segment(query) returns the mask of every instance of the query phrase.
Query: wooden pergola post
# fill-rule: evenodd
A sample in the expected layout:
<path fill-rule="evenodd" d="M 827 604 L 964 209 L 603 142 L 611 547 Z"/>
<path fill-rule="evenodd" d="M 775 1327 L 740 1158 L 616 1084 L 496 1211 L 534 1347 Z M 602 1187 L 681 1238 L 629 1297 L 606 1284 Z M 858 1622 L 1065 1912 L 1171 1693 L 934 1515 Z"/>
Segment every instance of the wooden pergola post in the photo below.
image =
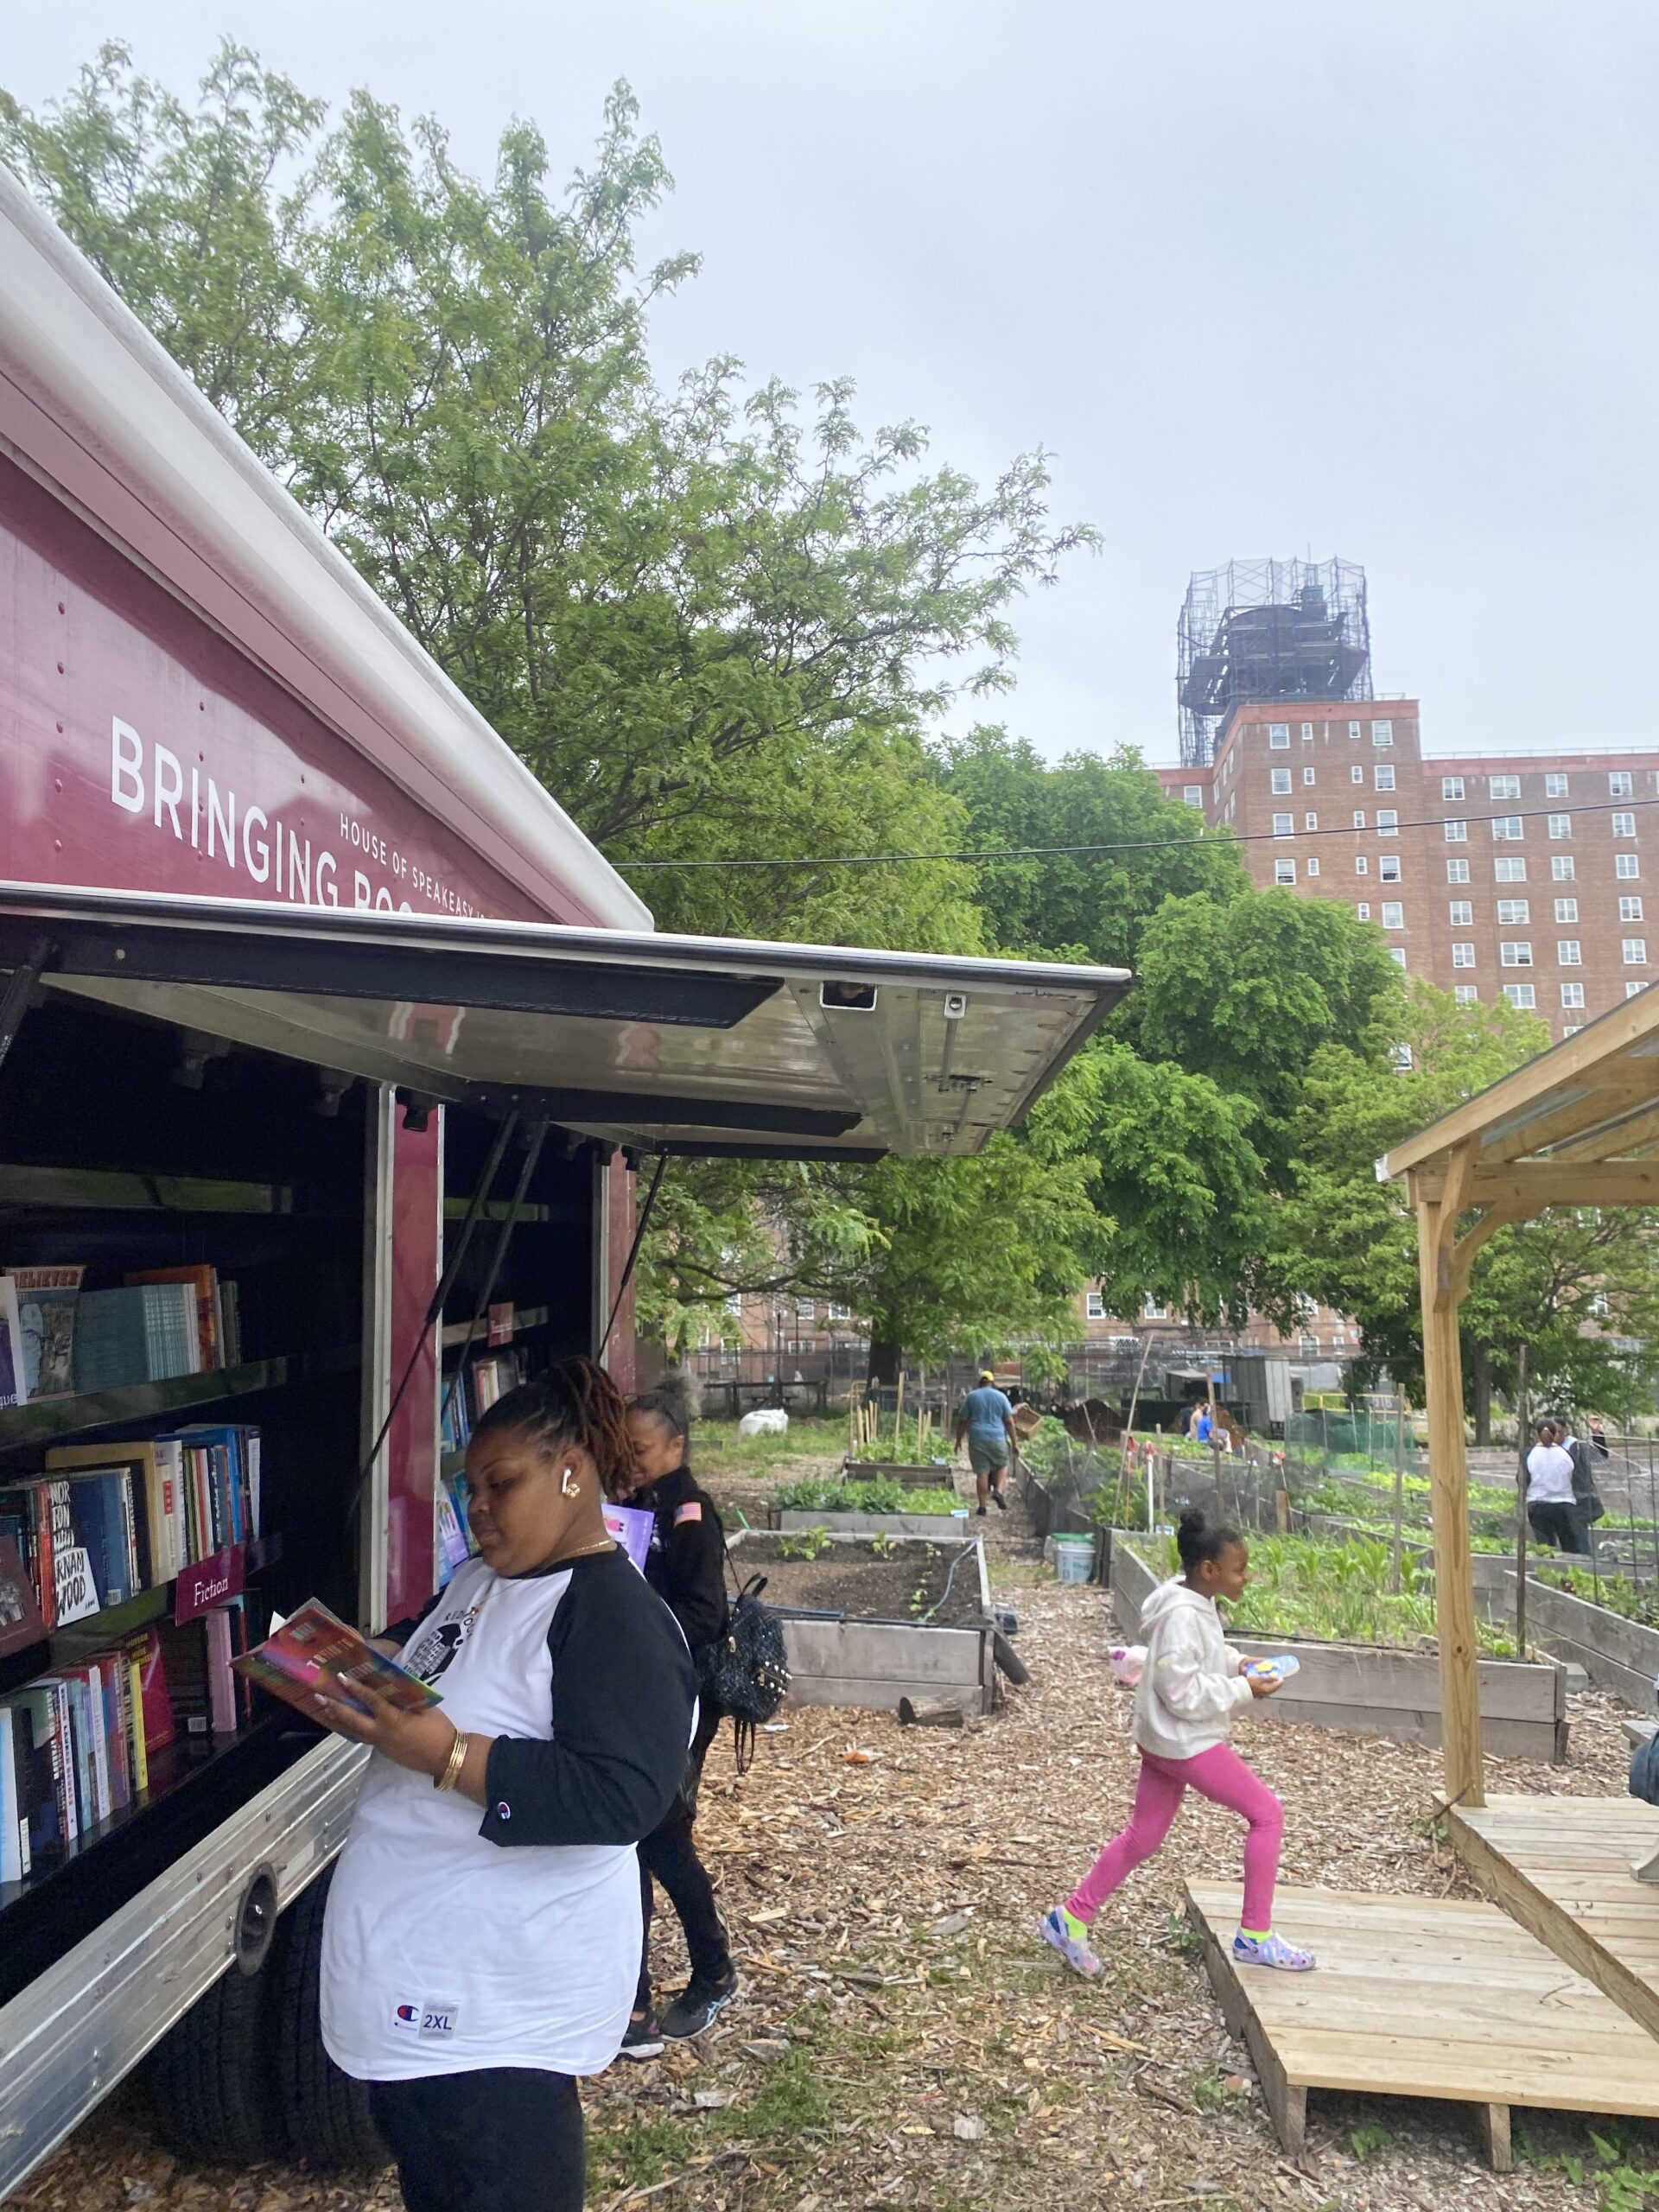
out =
<path fill-rule="evenodd" d="M 1460 1237 L 1458 1223 L 1470 1204 L 1477 1154 L 1473 1141 L 1450 1152 L 1442 1180 L 1411 1178 L 1418 1214 L 1421 1300 L 1431 1487 L 1437 1635 L 1441 1701 L 1445 1789 L 1447 1800 L 1475 1808 L 1484 1804 L 1459 1315 L 1476 1255 L 1497 1229 L 1516 1217 L 1516 1209 L 1489 1204 Z"/>

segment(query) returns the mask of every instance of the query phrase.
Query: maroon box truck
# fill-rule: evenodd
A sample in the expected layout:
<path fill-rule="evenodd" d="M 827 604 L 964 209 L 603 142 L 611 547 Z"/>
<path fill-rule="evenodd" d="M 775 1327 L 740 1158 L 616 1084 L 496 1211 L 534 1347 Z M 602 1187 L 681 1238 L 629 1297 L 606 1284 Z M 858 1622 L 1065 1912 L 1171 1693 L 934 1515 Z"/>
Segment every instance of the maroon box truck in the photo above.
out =
<path fill-rule="evenodd" d="M 364 1754 L 289 1714 L 207 1694 L 189 1668 L 315 1592 L 371 1630 L 420 1608 L 443 1573 L 445 1484 L 476 1394 L 562 1353 L 599 1352 L 630 1382 L 636 1172 L 642 1159 L 714 1154 L 856 1158 L 969 1152 L 1021 1115 L 1127 986 L 1123 971 L 671 937 L 45 217 L 0 169 L 0 1266 L 16 1287 L 25 1374 L 0 1410 L 0 1540 L 55 1467 L 115 1471 L 137 1587 L 94 1608 L 0 1631 L 0 1706 L 28 1713 L 31 1683 L 101 1680 L 114 1751 L 81 1773 L 85 1734 L 35 1745 L 67 1758 L 66 1819 L 23 1827 L 0 1891 L 0 2196 L 16 2185 L 116 2084 L 139 2068 L 168 2139 L 203 2156 L 355 2159 L 373 2151 L 360 2101 L 317 2042 L 315 1964 L 327 1867 L 343 1837 Z M 134 1310 L 136 1277 L 194 1284 L 200 1328 L 181 1357 L 106 1338 Z M 141 1763 L 148 1665 L 169 1694 Z"/>

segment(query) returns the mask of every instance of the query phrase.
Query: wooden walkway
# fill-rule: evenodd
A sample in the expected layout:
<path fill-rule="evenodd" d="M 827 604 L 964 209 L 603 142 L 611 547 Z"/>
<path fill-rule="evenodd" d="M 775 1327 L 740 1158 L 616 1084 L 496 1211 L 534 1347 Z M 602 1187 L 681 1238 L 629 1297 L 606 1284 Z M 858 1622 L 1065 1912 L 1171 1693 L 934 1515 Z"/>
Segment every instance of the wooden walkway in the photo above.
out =
<path fill-rule="evenodd" d="M 1652 2036 L 1659 2037 L 1659 1871 L 1649 1872 L 1659 1850 L 1659 1809 L 1631 1798 L 1499 1796 L 1480 1809 L 1452 1808 L 1446 1815 L 1452 1844 L 1484 1891 L 1568 1966 L 1586 1978 Z"/>
<path fill-rule="evenodd" d="M 1471 2106 L 1493 2168 L 1509 2170 L 1511 2106 L 1659 2119 L 1659 2051 L 1643 2030 L 1502 1911 L 1483 1903 L 1294 1888 L 1279 1890 L 1274 1924 L 1290 1941 L 1315 1949 L 1320 1964 L 1302 1976 L 1234 1966 L 1230 1955 L 1242 1898 L 1236 1887 L 1188 1884 L 1188 1916 L 1204 1940 L 1205 1966 L 1230 2032 L 1248 2044 L 1282 2144 L 1294 2156 L 1303 2145 L 1307 2089 L 1451 2100 Z"/>

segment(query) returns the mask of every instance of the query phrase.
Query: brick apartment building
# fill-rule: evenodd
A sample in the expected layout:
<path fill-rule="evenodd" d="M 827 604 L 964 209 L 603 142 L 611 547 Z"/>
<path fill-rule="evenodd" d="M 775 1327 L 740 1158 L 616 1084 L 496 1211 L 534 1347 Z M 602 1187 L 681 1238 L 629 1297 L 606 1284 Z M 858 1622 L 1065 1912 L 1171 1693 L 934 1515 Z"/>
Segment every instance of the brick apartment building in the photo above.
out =
<path fill-rule="evenodd" d="M 1510 755 L 1423 753 L 1419 704 L 1412 699 L 1303 701 L 1239 704 L 1225 721 L 1211 763 L 1157 770 L 1166 791 L 1246 839 L 1242 854 L 1255 881 L 1313 897 L 1339 898 L 1384 930 L 1398 963 L 1467 1001 L 1507 999 L 1543 1017 L 1557 1041 L 1649 983 L 1659 971 L 1659 908 L 1649 935 L 1645 899 L 1659 894 L 1659 755 L 1653 752 L 1566 750 Z"/>

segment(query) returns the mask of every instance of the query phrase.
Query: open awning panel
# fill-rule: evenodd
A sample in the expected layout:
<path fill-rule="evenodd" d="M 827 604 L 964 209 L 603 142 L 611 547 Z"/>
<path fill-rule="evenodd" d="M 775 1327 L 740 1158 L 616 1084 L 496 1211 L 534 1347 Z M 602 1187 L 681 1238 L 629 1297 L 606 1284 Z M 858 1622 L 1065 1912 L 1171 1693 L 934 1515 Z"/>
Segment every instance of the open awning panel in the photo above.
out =
<path fill-rule="evenodd" d="M 0 965 L 13 970 L 41 955 L 45 985 L 214 1037 L 399 1087 L 426 1100 L 541 1115 L 575 1130 L 651 1149 L 835 1157 L 974 1154 L 993 1130 L 1016 1123 L 1129 986 L 1127 970 L 479 921 L 0 886 Z"/>

